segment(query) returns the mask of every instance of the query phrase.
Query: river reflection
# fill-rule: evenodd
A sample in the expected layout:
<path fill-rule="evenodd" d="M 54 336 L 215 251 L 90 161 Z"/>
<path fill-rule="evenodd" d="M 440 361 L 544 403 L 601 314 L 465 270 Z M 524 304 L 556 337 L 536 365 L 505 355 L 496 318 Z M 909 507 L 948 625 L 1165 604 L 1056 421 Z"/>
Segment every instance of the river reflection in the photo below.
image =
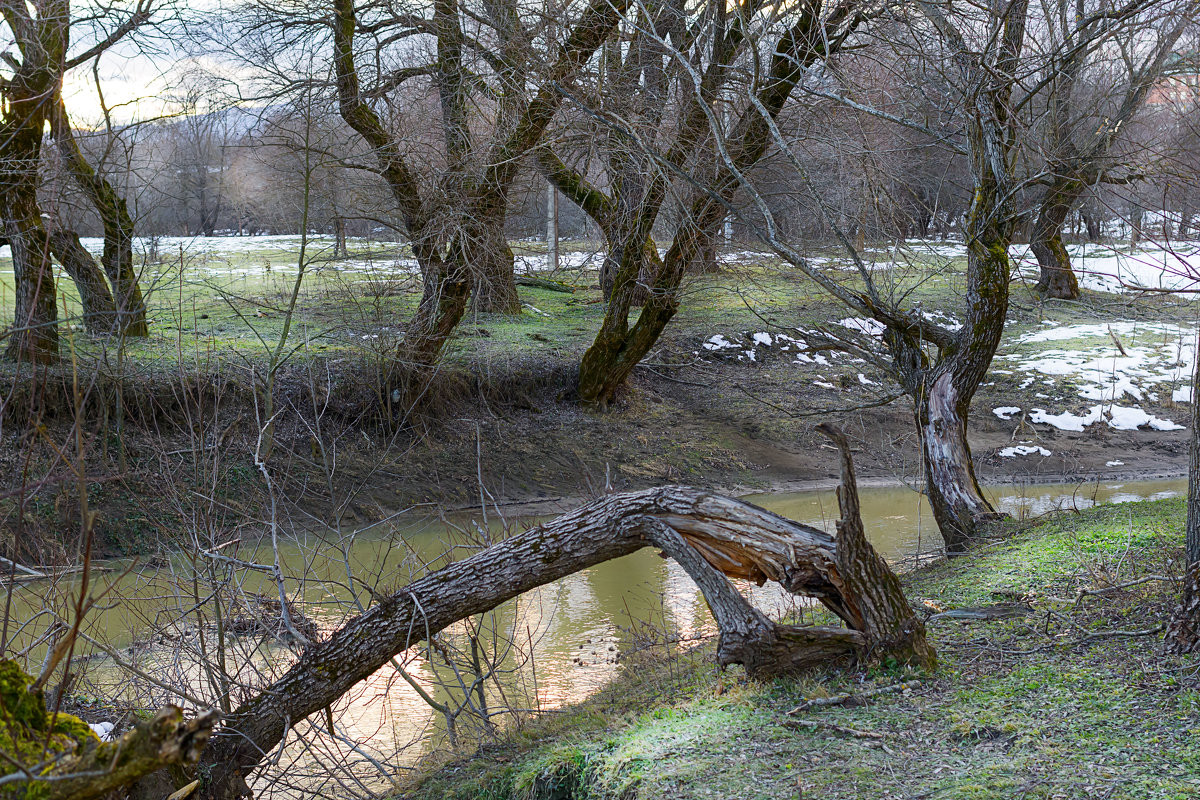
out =
<path fill-rule="evenodd" d="M 623 652 L 635 644 L 660 646 L 710 635 L 714 630 L 701 594 L 681 567 L 649 549 L 602 564 L 531 592 L 489 614 L 455 626 L 443 636 L 441 654 L 423 645 L 402 655 L 395 666 L 387 664 L 319 719 L 293 725 L 289 743 L 256 787 L 263 796 L 328 795 L 384 789 L 393 775 L 447 736 L 447 721 L 421 695 L 455 711 L 470 697 L 473 708 L 549 711 L 580 700 L 614 678 Z M 277 588 L 265 572 L 248 564 L 269 565 L 275 556 L 267 543 L 233 545 L 219 550 L 225 561 L 180 555 L 152 568 L 117 563 L 97 580 L 113 588 L 105 603 L 84 619 L 84 661 L 77 693 L 122 697 L 138 708 L 182 701 L 168 686 L 205 703 L 228 687 L 235 701 L 288 667 L 295 652 L 252 635 L 217 637 L 217 621 L 227 630 L 257 613 L 269 618 L 257 597 L 277 597 Z M 310 534 L 280 542 L 279 555 L 288 593 L 323 632 L 333 630 L 369 602 L 373 592 L 388 593 L 449 560 L 466 557 L 480 547 L 484 530 L 471 519 L 411 522 L 361 534 Z M 904 487 L 863 488 L 861 502 L 869 538 L 885 557 L 898 564 L 941 551 L 941 542 L 928 507 L 917 493 Z M 987 490 L 1001 510 L 1025 518 L 1055 509 L 1183 494 L 1184 480 L 1073 485 L 992 487 Z M 70 620 L 66 601 L 74 576 L 58 581 L 23 585 L 15 592 L 10 651 L 23 649 L 35 673 L 54 614 Z M 755 495 L 747 499 L 790 518 L 832 531 L 838 505 L 831 491 Z M 778 614 L 802 604 L 774 587 L 740 587 L 762 609 Z M 460 712 L 455 733 L 466 738 L 479 733 Z M 488 677 L 480 694 L 475 688 L 475 664 Z M 537 520 L 510 521 L 510 530 L 535 524 Z M 486 536 L 504 535 L 494 519 Z"/>

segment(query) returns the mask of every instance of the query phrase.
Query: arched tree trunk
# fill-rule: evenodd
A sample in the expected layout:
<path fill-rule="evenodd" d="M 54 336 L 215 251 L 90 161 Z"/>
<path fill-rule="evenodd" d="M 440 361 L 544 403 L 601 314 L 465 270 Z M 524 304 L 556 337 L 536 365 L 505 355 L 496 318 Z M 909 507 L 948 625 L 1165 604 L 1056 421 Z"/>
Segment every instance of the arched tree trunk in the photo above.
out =
<path fill-rule="evenodd" d="M 1077 299 L 1079 295 L 1078 279 L 1072 269 L 1069 255 L 1062 240 L 1062 230 L 1067 218 L 1082 192 L 1084 187 L 1080 181 L 1059 179 L 1048 188 L 1037 210 L 1030 241 L 1031 248 L 1039 264 L 1040 274 L 1037 289 L 1049 298 L 1064 299 Z"/>
<path fill-rule="evenodd" d="M 324 641 L 311 646 L 287 673 L 229 715 L 200 768 L 210 779 L 205 789 L 208 798 L 227 800 L 248 795 L 247 778 L 265 754 L 276 750 L 290 726 L 325 708 L 399 654 L 459 620 L 491 609 L 523 592 L 647 546 L 657 547 L 682 564 L 703 591 L 721 630 L 717 653 L 720 664 L 742 663 L 752 676 L 770 677 L 836 659 L 875 660 L 890 657 L 929 668 L 936 658 L 924 638 L 924 627 L 908 605 L 894 575 L 865 539 L 858 508 L 853 469 L 844 437 L 830 430 L 843 455 L 843 483 L 838 493 L 843 515 L 837 539 L 739 500 L 677 486 L 606 496 L 431 574 L 385 598 Z M 777 582 L 790 592 L 817 598 L 847 623 L 847 628 L 776 625 L 748 604 L 723 576 Z"/>
<path fill-rule="evenodd" d="M 109 335 L 117 330 L 118 314 L 114 299 L 102 272 L 92 256 L 83 246 L 75 232 L 63 229 L 55 229 L 48 232 L 48 240 L 51 252 L 71 278 L 78 291 L 86 329 L 91 335 Z"/>

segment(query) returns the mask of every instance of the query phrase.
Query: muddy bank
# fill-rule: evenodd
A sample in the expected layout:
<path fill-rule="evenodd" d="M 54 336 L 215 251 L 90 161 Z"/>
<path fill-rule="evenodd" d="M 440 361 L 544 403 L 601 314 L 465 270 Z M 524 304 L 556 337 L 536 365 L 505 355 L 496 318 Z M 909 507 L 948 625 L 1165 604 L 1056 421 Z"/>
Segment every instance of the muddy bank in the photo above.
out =
<path fill-rule="evenodd" d="M 811 426 L 830 419 L 849 432 L 863 482 L 919 484 L 921 472 L 909 404 L 904 397 L 880 406 L 881 386 L 855 378 L 855 364 L 819 383 L 790 362 L 762 357 L 754 362 L 692 356 L 704 339 L 683 330 L 667 341 L 653 365 L 637 370 L 628 390 L 606 414 L 582 409 L 569 397 L 576 354 L 567 350 L 497 365 L 456 365 L 439 378 L 436 400 L 402 426 L 384 426 L 367 408 L 378 395 L 362 365 L 308 364 L 280 379 L 275 441 L 268 464 L 287 525 L 358 527 L 403 509 L 467 508 L 485 502 L 516 511 L 555 511 L 608 489 L 623 490 L 674 482 L 741 493 L 831 486 L 837 474 L 834 454 Z M 84 465 L 100 554 L 119 555 L 170 550 L 184 536 L 224 542 L 242 527 L 263 523 L 270 496 L 255 459 L 262 413 L 245 377 L 228 370 L 180 379 L 164 374 L 123 389 L 137 400 L 136 411 L 117 421 L 111 411 L 111 384 L 95 381 L 105 400 L 86 404 Z M 1038 403 L 1012 376 L 997 375 L 974 401 L 970 435 L 980 477 L 987 483 L 1109 480 L 1179 476 L 1186 471 L 1188 430 L 1118 430 L 1096 423 L 1077 433 L 1030 422 L 1026 414 L 1003 419 L 991 409 Z M 8 541 L 37 564 L 64 558 L 79 527 L 77 481 L 62 455 L 74 453 L 73 416 L 62 400 L 38 421 L 37 435 L 10 415 L 0 436 L 8 496 L 0 500 L 0 524 Z M 1156 417 L 1187 423 L 1186 404 L 1147 406 Z"/>

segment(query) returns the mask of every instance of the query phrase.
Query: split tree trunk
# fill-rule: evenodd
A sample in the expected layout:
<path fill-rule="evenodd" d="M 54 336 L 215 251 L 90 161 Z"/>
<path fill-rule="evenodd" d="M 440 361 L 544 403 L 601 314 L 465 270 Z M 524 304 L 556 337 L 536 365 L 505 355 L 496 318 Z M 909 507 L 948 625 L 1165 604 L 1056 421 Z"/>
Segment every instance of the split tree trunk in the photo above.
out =
<path fill-rule="evenodd" d="M 1077 299 L 1079 295 L 1079 284 L 1071 265 L 1070 258 L 1062 239 L 1062 230 L 1068 216 L 1084 188 L 1079 181 L 1059 179 L 1048 189 L 1038 209 L 1030 240 L 1031 248 L 1039 264 L 1040 274 L 1036 288 L 1049 298 L 1064 299 Z"/>
<path fill-rule="evenodd" d="M 924 396 L 915 397 L 916 419 L 924 465 L 927 497 L 948 551 L 961 552 L 976 534 L 978 523 L 995 519 L 1000 516 L 983 495 L 976 476 L 966 432 L 969 400 L 964 402 L 955 388 L 951 375 L 948 371 L 936 376 Z"/>
<path fill-rule="evenodd" d="M 839 492 L 843 515 L 837 540 L 821 531 L 778 516 L 743 501 L 680 486 L 609 495 L 422 578 L 383 600 L 325 640 L 310 647 L 290 671 L 235 711 L 218 734 L 200 770 L 211 777 L 207 797 L 222 800 L 248 796 L 247 777 L 265 753 L 275 751 L 290 726 L 327 707 L 396 656 L 463 618 L 487 611 L 528 590 L 647 546 L 656 546 L 683 565 L 704 593 L 721 630 L 717 653 L 720 664 L 742 663 L 752 676 L 771 677 L 835 659 L 873 660 L 891 656 L 908 663 L 932 667 L 936 657 L 924 638 L 924 628 L 908 606 L 897 580 L 863 535 L 850 456 L 843 436 L 832 433 L 843 454 L 843 484 Z M 846 628 L 776 625 L 747 603 L 723 576 L 780 583 L 787 591 L 819 599 L 848 624 Z"/>
<path fill-rule="evenodd" d="M 64 102 L 60 99 L 51 118 L 51 130 L 60 152 L 73 176 L 91 202 L 102 222 L 104 239 L 101 263 L 110 281 L 122 332 L 125 336 L 149 336 L 146 307 L 133 262 L 134 223 L 126 203 L 109 181 L 97 172 L 86 159 L 74 135 Z"/>
<path fill-rule="evenodd" d="M 115 301 L 102 272 L 92 256 L 81 243 L 77 233 L 63 229 L 56 229 L 48 232 L 48 243 L 51 251 L 75 284 L 78 291 L 86 329 L 91 335 L 108 335 L 116 331 L 118 323 L 118 314 Z"/>

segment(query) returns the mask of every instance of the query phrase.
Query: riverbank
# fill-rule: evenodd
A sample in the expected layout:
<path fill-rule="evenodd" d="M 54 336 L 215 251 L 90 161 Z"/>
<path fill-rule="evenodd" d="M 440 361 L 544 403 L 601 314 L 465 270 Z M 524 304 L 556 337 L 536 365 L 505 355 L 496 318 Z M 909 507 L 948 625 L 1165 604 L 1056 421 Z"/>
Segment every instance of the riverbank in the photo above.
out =
<path fill-rule="evenodd" d="M 514 800 L 637 798 L 823 798 L 1074 798 L 1088 796 L 1134 800 L 1175 800 L 1200 793 L 1200 680 L 1195 657 L 1162 657 L 1160 626 L 1177 595 L 1174 583 L 1150 578 L 1178 574 L 1185 503 L 1176 499 L 1063 512 L 1025 527 L 1012 525 L 962 558 L 940 562 L 904 577 L 909 600 L 940 611 L 1005 603 L 1028 605 L 1028 615 L 979 623 L 944 617 L 929 620 L 929 634 L 941 663 L 928 674 L 880 665 L 866 671 L 829 670 L 764 684 L 747 681 L 737 668 L 715 675 L 708 644 L 676 660 L 644 653 L 626 666 L 615 683 L 583 704 L 540 718 L 466 758 L 427 762 L 417 776 L 400 787 L 397 797 Z M 808 699 L 853 695 L 906 682 L 912 687 L 866 700 L 790 713 Z M 1079 589 L 1107 590 L 1079 600 Z"/>
<path fill-rule="evenodd" d="M 296 350 L 277 373 L 271 399 L 275 417 L 268 483 L 255 462 L 265 417 L 264 342 L 277 335 L 286 281 L 272 270 L 246 277 L 251 253 L 226 269 L 239 277 L 238 307 L 204 282 L 187 283 L 187 315 L 163 293 L 152 298 L 155 335 L 116 356 L 105 342 L 79 340 L 74 366 L 48 370 L 37 392 L 26 369 L 0 368 L 0 467 L 8 477 L 0 503 L 0 527 L 32 563 L 56 563 L 73 551 L 62 532 L 79 530 L 76 464 L 88 477 L 88 510 L 96 512 L 96 552 L 109 556 L 170 552 L 183 537 L 223 541 L 230 531 L 265 523 L 272 492 L 289 526 L 355 529 L 407 508 L 464 509 L 485 502 L 513 513 L 554 513 L 604 491 L 681 482 L 737 494 L 807 488 L 836 480 L 834 456 L 811 426 L 832 419 L 854 440 L 856 463 L 863 480 L 920 486 L 921 472 L 909 404 L 874 366 L 845 355 L 807 351 L 802 338 L 818 327 L 859 326 L 772 259 L 752 253 L 725 253 L 722 272 L 693 278 L 682 309 L 614 407 L 604 414 L 582 409 L 572 397 L 575 370 L 604 313 L 592 266 L 567 267 L 554 276 L 576 288 L 571 294 L 521 286 L 526 312 L 518 316 L 476 315 L 459 326 L 421 413 L 385 424 L 379 415 L 389 391 L 384 366 L 420 288 L 411 275 L 399 272 L 394 282 L 331 264 L 305 292 Z M 1193 358 L 1194 304 L 1163 294 L 1131 299 L 1090 289 L 1079 303 L 1044 302 L 1018 281 L 1001 350 L 973 405 L 969 434 L 979 476 L 986 483 L 1036 483 L 1178 476 L 1187 469 L 1188 372 Z M 878 255 L 880 270 L 930 313 L 953 325 L 962 274 L 961 247 L 944 244 Z M 86 431 L 82 459 L 73 432 L 78 418 Z"/>

